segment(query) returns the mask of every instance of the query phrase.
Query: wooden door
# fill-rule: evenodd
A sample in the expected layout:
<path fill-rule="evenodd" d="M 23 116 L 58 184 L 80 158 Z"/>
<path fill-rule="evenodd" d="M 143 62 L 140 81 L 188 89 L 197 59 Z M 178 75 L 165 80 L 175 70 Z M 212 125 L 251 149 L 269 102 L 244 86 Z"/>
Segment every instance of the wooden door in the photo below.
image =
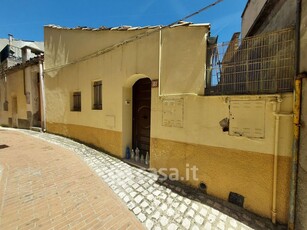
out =
<path fill-rule="evenodd" d="M 145 157 L 146 152 L 150 152 L 150 130 L 151 120 L 150 116 L 151 110 L 151 80 L 147 78 L 141 79 L 136 82 L 133 87 L 133 150 L 137 147 L 140 149 L 140 153 Z"/>

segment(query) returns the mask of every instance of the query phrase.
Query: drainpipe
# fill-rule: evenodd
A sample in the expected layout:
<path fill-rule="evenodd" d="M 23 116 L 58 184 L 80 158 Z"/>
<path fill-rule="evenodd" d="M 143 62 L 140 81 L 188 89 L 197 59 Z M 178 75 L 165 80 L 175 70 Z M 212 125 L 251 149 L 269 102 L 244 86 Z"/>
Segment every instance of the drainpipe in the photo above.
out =
<path fill-rule="evenodd" d="M 300 115 L 301 93 L 301 83 L 302 83 L 301 79 L 296 79 L 295 82 L 294 104 L 294 108 L 293 109 L 294 113 L 293 124 L 293 128 L 294 133 L 293 138 L 292 159 L 292 170 L 291 174 L 290 191 L 290 197 L 289 214 L 288 229 L 292 230 L 295 229 L 294 222 L 295 224 L 295 203 L 296 199 L 297 177 L 297 163 L 299 148 L 300 123 Z"/>
<path fill-rule="evenodd" d="M 277 187 L 277 183 L 278 165 L 278 157 L 279 137 L 279 118 L 280 106 L 281 100 L 278 99 L 278 100 L 275 105 L 274 111 L 275 121 L 275 134 L 274 143 L 274 151 L 273 170 L 273 192 L 272 197 L 273 195 L 272 202 L 272 223 L 275 224 L 276 224 L 276 218 L 277 214 L 276 207 Z"/>
<path fill-rule="evenodd" d="M 44 80 L 43 73 L 43 62 L 42 57 L 40 57 L 39 62 L 39 69 L 40 87 L 41 101 L 41 105 L 39 106 L 43 107 L 41 109 L 41 124 L 43 132 L 47 131 L 46 130 L 46 111 L 45 94 Z"/>
<path fill-rule="evenodd" d="M 293 110 L 294 114 L 293 123 L 293 129 L 294 133 L 293 136 L 292 159 L 292 169 L 290 181 L 290 187 L 289 208 L 288 229 L 293 230 L 295 229 L 295 212 L 296 206 L 295 201 L 296 203 L 297 179 L 297 161 L 299 150 L 300 121 L 301 99 L 301 88 L 302 82 L 301 78 L 306 77 L 307 74 L 299 75 L 300 69 L 300 36 L 301 14 L 301 4 L 302 6 L 301 0 L 297 0 L 296 13 L 296 27 L 295 44 L 296 64 L 295 69 L 297 77 L 294 82 L 294 99 Z"/>
<path fill-rule="evenodd" d="M 159 70 L 158 75 L 159 80 L 158 85 L 158 92 L 160 98 L 161 94 L 161 73 L 162 57 L 162 28 L 160 25 L 159 36 L 159 63 L 158 72 Z"/>
<path fill-rule="evenodd" d="M 275 132 L 274 137 L 275 135 L 274 142 L 274 150 L 273 169 L 273 183 L 272 202 L 272 213 L 271 220 L 273 224 L 276 224 L 277 220 L 277 212 L 276 208 L 277 204 L 277 192 L 278 172 L 278 162 L 279 142 L 279 133 L 280 121 L 280 117 L 291 117 L 294 115 L 290 113 L 280 113 L 280 107 L 282 100 L 279 96 L 276 101 L 274 103 L 273 114 L 275 118 Z"/>

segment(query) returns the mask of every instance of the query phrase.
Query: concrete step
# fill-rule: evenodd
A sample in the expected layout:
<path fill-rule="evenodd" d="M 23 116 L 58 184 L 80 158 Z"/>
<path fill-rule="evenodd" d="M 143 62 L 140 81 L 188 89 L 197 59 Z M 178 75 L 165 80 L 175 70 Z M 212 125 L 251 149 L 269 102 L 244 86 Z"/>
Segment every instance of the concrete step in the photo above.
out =
<path fill-rule="evenodd" d="M 40 127 L 31 127 L 30 130 L 38 132 L 42 132 L 42 128 Z"/>

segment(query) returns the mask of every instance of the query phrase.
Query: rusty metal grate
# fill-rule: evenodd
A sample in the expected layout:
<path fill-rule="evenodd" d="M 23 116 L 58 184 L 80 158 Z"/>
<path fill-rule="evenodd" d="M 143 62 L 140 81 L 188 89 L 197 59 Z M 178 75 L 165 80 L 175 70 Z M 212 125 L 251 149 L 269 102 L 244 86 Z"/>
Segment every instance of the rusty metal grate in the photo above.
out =
<path fill-rule="evenodd" d="M 274 93 L 289 92 L 293 91 L 293 79 L 295 72 L 295 33 L 294 28 L 290 28 L 252 37 L 245 38 L 241 40 L 236 37 L 232 42 L 212 45 L 208 47 L 207 79 L 205 93 L 207 95 L 253 94 L 269 94 Z"/>

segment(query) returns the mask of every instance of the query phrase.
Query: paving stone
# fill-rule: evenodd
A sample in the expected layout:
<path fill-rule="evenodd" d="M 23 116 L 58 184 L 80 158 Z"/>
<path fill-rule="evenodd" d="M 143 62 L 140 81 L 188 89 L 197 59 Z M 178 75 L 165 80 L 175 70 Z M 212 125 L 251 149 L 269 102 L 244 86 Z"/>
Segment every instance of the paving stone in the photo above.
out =
<path fill-rule="evenodd" d="M 128 203 L 127 207 L 129 207 L 127 208 L 131 210 L 135 208 L 135 204 L 133 202 L 129 202 L 131 203 Z"/>
<path fill-rule="evenodd" d="M 198 226 L 194 225 L 191 229 L 192 230 L 199 230 L 200 228 Z"/>
<path fill-rule="evenodd" d="M 192 204 L 191 203 L 191 200 L 186 198 L 185 197 L 184 202 L 188 205 Z"/>
<path fill-rule="evenodd" d="M 189 209 L 187 213 L 187 215 L 191 217 L 192 218 L 194 218 L 195 212 L 193 209 Z"/>
<path fill-rule="evenodd" d="M 205 230 L 211 230 L 212 228 L 212 227 L 211 223 L 207 222 L 204 227 Z"/>
<path fill-rule="evenodd" d="M 135 213 L 140 221 L 144 221 L 144 226 L 148 229 L 170 229 L 174 226 L 181 226 L 178 228 L 195 229 L 199 227 L 202 229 L 217 229 L 219 224 L 221 230 L 223 223 L 226 230 L 228 226 L 234 229 L 243 228 L 250 229 L 236 220 L 242 217 L 234 212 L 213 199 L 209 198 L 203 194 L 193 194 L 188 190 L 177 185 L 173 185 L 173 182 L 161 181 L 162 184 L 157 183 L 158 175 L 135 168 L 121 161 L 103 153 L 65 138 L 47 134 L 37 134 L 41 138 L 65 147 L 66 148 L 72 148 L 80 158 L 84 160 L 104 181 L 106 181 L 113 190 L 127 205 L 128 209 Z M 251 219 L 250 215 L 246 215 L 242 218 L 249 222 L 256 222 Z M 263 226 L 260 221 L 256 226 Z M 205 200 L 207 205 L 202 204 Z M 229 217 L 230 214 L 233 218 Z"/>
<path fill-rule="evenodd" d="M 178 196 L 178 194 L 172 192 L 170 195 L 170 196 L 174 198 Z"/>
<path fill-rule="evenodd" d="M 185 229 L 189 229 L 191 224 L 191 221 L 189 219 L 185 218 L 184 217 L 182 224 L 182 225 Z"/>
<path fill-rule="evenodd" d="M 145 223 L 146 228 L 149 230 L 151 230 L 153 228 L 154 224 L 154 222 L 152 220 L 148 219 L 147 219 Z"/>
<path fill-rule="evenodd" d="M 134 183 L 133 185 L 132 183 L 132 187 L 135 189 L 136 189 L 140 186 L 138 184 Z"/>
<path fill-rule="evenodd" d="M 158 200 L 154 200 L 153 203 L 155 206 L 158 206 L 162 203 Z"/>
<path fill-rule="evenodd" d="M 166 202 L 169 206 L 171 204 L 173 203 L 173 199 L 171 197 L 167 197 Z"/>
<path fill-rule="evenodd" d="M 119 195 L 119 197 L 123 199 L 126 195 L 126 193 L 122 192 L 121 192 L 117 195 Z"/>
<path fill-rule="evenodd" d="M 235 228 L 238 226 L 237 221 L 236 221 L 233 219 L 232 219 L 229 221 L 231 226 Z"/>
<path fill-rule="evenodd" d="M 160 223 L 164 228 L 168 223 L 169 221 L 167 217 L 163 216 L 160 218 Z"/>
<path fill-rule="evenodd" d="M 141 207 L 144 208 L 148 207 L 149 205 L 147 201 L 144 201 L 141 203 Z"/>
<path fill-rule="evenodd" d="M 150 207 L 147 207 L 145 211 L 148 215 L 152 214 L 152 213 L 154 210 L 154 208 L 149 206 Z"/>
<path fill-rule="evenodd" d="M 157 220 L 160 218 L 161 214 L 159 211 L 156 211 L 152 217 L 153 218 Z"/>
<path fill-rule="evenodd" d="M 147 196 L 149 194 L 148 191 L 144 190 L 142 193 L 143 196 Z"/>
<path fill-rule="evenodd" d="M 131 198 L 132 197 L 134 197 L 138 194 L 134 191 L 130 193 Z"/>
<path fill-rule="evenodd" d="M 173 206 L 176 210 L 177 209 L 180 203 L 178 202 L 172 202 L 171 206 L 172 204 L 172 208 Z"/>
<path fill-rule="evenodd" d="M 169 230 L 177 230 L 178 228 L 178 226 L 176 224 L 172 223 L 166 228 Z"/>
<path fill-rule="evenodd" d="M 200 214 L 205 217 L 208 213 L 208 210 L 206 208 L 202 208 L 200 211 Z"/>
<path fill-rule="evenodd" d="M 265 228 L 265 223 L 258 221 L 260 220 L 255 220 L 255 223 L 263 229 Z"/>
<path fill-rule="evenodd" d="M 155 197 L 151 194 L 149 194 L 149 196 L 148 194 L 146 198 L 150 201 L 154 200 Z"/>
<path fill-rule="evenodd" d="M 182 214 L 183 213 L 187 210 L 187 206 L 183 203 L 182 203 L 179 208 L 179 210 Z"/>
<path fill-rule="evenodd" d="M 135 215 L 139 214 L 142 210 L 138 207 L 135 207 L 133 210 L 133 211 Z"/>
<path fill-rule="evenodd" d="M 174 215 L 175 211 L 174 209 L 170 208 L 166 210 L 168 211 L 166 213 L 168 214 L 166 215 L 170 217 Z"/>
<path fill-rule="evenodd" d="M 204 221 L 204 218 L 199 215 L 196 215 L 195 218 L 195 222 L 200 225 L 202 225 Z"/>
<path fill-rule="evenodd" d="M 243 218 L 248 221 L 251 221 L 251 217 L 245 214 L 243 214 Z"/>
<path fill-rule="evenodd" d="M 167 198 L 167 194 L 165 193 L 161 193 L 158 197 L 163 200 L 165 200 Z"/>
<path fill-rule="evenodd" d="M 142 222 L 144 222 L 146 220 L 146 216 L 142 213 L 141 212 L 138 216 L 138 219 Z"/>
<path fill-rule="evenodd" d="M 161 206 L 161 210 L 164 211 L 165 211 L 169 208 L 168 207 L 164 202 Z"/>
<path fill-rule="evenodd" d="M 209 214 L 208 219 L 209 222 L 212 223 L 216 220 L 216 216 L 212 214 Z"/>
<path fill-rule="evenodd" d="M 144 197 L 140 195 L 137 195 L 134 199 L 134 200 L 138 205 L 144 198 Z"/>
<path fill-rule="evenodd" d="M 144 188 L 140 186 L 139 188 L 138 186 L 137 190 L 136 188 L 137 192 L 142 193 L 144 190 Z"/>
<path fill-rule="evenodd" d="M 180 187 L 176 187 L 175 189 L 178 193 L 179 192 L 182 190 Z"/>
<path fill-rule="evenodd" d="M 159 196 L 161 193 L 161 191 L 157 190 L 156 189 L 153 193 L 154 196 Z"/>
<path fill-rule="evenodd" d="M 211 212 L 212 214 L 216 216 L 217 216 L 221 213 L 219 211 L 213 208 L 212 207 Z"/>
<path fill-rule="evenodd" d="M 225 223 L 220 221 L 217 225 L 217 228 L 221 230 L 225 230 Z"/>
<path fill-rule="evenodd" d="M 179 224 L 183 223 L 182 222 L 182 220 L 183 218 L 181 213 L 175 213 L 174 218 L 173 216 L 173 220 L 174 220 Z"/>
<path fill-rule="evenodd" d="M 125 196 L 123 200 L 124 200 L 127 204 L 130 200 L 129 196 Z"/>
<path fill-rule="evenodd" d="M 198 209 L 198 205 L 194 203 L 192 203 L 192 207 L 196 212 Z"/>

